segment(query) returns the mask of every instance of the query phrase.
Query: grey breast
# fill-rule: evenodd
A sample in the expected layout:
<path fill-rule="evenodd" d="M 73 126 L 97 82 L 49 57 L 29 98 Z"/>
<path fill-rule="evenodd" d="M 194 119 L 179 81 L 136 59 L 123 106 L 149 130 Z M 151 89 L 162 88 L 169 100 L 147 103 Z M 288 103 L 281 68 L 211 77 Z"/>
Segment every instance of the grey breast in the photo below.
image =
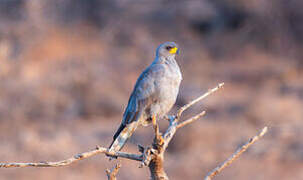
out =
<path fill-rule="evenodd" d="M 165 70 L 164 75 L 160 77 L 160 78 L 157 82 L 157 101 L 153 104 L 151 106 L 152 113 L 157 114 L 158 118 L 162 118 L 172 107 L 175 103 L 179 90 L 179 88 L 182 78 L 181 72 L 179 67 L 174 58 L 167 60 L 162 65 L 162 67 L 163 65 Z"/>

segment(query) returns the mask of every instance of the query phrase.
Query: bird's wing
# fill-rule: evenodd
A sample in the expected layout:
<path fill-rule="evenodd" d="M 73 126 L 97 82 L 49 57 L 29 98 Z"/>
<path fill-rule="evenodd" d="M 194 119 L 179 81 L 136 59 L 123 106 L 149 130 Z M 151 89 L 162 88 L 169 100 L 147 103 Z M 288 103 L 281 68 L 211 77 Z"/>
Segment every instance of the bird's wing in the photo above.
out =
<path fill-rule="evenodd" d="M 155 85 L 160 77 L 164 75 L 165 67 L 161 64 L 153 64 L 150 66 L 144 71 L 142 73 L 138 79 L 136 83 L 133 91 L 128 102 L 128 104 L 123 116 L 123 121 L 121 122 L 125 125 L 137 120 L 140 116 L 143 110 L 152 104 L 157 95 L 156 87 Z"/>
<path fill-rule="evenodd" d="M 138 127 L 139 119 L 146 108 L 151 105 L 157 96 L 156 85 L 159 77 L 164 75 L 164 67 L 161 65 L 157 65 L 153 64 L 147 68 L 140 76 L 137 81 L 134 89 L 132 93 L 128 102 L 128 105 L 123 115 L 123 119 L 121 124 L 119 128 L 115 134 L 113 138 L 114 139 L 112 143 L 109 148 L 109 151 L 114 151 L 114 152 L 118 151 L 122 149 L 126 142 L 136 129 Z"/>

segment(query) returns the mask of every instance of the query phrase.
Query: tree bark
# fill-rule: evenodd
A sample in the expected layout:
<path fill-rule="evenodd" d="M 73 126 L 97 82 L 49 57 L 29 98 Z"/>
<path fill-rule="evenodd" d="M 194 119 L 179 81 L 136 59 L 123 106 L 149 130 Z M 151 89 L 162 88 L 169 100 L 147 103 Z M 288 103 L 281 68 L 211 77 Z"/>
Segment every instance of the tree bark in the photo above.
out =
<path fill-rule="evenodd" d="M 167 180 L 169 179 L 164 169 L 164 154 L 162 153 L 160 154 L 154 155 L 154 156 L 151 161 L 149 165 L 149 167 L 151 175 L 152 180 Z"/>

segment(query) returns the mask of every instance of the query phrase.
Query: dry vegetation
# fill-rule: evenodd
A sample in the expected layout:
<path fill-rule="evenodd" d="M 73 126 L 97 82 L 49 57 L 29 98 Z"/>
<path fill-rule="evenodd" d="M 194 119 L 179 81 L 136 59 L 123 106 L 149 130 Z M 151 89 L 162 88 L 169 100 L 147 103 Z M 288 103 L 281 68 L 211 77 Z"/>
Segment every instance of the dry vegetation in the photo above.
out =
<path fill-rule="evenodd" d="M 12 1 L 0 1 L 0 150 L 0 162 L 52 160 L 65 158 L 98 144 L 110 143 L 114 131 L 120 122 L 129 95 L 138 75 L 152 60 L 155 49 L 160 42 L 171 40 L 175 41 L 181 45 L 181 54 L 178 60 L 184 76 L 176 106 L 172 114 L 181 106 L 218 82 L 223 81 L 228 84 L 223 91 L 184 113 L 185 118 L 201 110 L 201 106 L 207 108 L 207 117 L 191 126 L 185 127 L 184 133 L 177 133 L 167 149 L 165 167 L 171 179 L 197 179 L 221 162 L 265 124 L 271 126 L 271 133 L 256 146 L 253 146 L 241 160 L 218 176 L 217 179 L 244 179 L 248 180 L 277 179 L 297 180 L 303 178 L 303 172 L 297 170 L 303 168 L 303 130 L 303 110 L 302 29 L 303 25 L 302 2 L 298 0 L 293 0 L 286 3 L 282 0 L 256 1 L 205 0 L 201 1 L 168 1 L 161 5 L 149 1 L 149 5 L 124 1 L 117 2 L 93 0 L 89 2 L 78 0 L 53 1 L 16 0 Z M 0 179 L 85 179 L 107 179 L 103 169 L 115 166 L 102 158 L 92 158 L 84 162 L 75 164 L 68 168 L 40 169 L 0 169 Z M 119 173 L 119 179 L 148 179 L 148 169 L 137 170 L 137 164 L 123 159 Z M 131 152 L 137 152 L 136 144 L 148 145 L 153 136 L 152 128 L 138 130 L 124 149 Z M 160 127 L 164 127 L 165 122 L 160 122 Z M 187 162 L 185 166 L 177 162 Z"/>

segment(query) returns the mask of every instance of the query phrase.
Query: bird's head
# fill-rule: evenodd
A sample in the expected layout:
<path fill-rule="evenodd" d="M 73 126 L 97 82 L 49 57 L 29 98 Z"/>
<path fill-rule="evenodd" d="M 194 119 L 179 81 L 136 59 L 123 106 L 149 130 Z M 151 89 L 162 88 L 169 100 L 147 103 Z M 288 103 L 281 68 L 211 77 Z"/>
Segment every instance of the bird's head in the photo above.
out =
<path fill-rule="evenodd" d="M 166 42 L 162 44 L 157 48 L 156 55 L 156 56 L 161 57 L 167 58 L 171 57 L 175 57 L 177 53 L 178 54 L 179 54 L 179 50 L 178 45 L 174 42 Z"/>

